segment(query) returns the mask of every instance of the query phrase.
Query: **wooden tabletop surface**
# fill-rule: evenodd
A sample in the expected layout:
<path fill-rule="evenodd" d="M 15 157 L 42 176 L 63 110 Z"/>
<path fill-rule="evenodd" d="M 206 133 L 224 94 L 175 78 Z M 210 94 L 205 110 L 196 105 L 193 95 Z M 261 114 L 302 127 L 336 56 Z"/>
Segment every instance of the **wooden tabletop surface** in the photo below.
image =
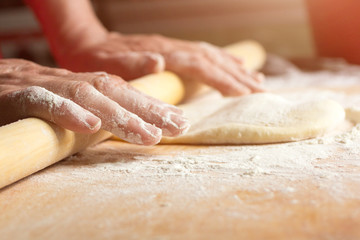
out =
<path fill-rule="evenodd" d="M 194 155 L 209 151 L 209 146 L 164 146 L 144 147 L 113 141 L 107 141 L 5 188 L 0 191 L 0 239 L 241 239 L 360 239 L 359 223 L 360 219 L 360 200 L 357 196 L 360 189 L 360 182 L 347 179 L 339 179 L 348 196 L 343 196 L 338 193 L 329 191 L 333 187 L 323 185 L 334 184 L 334 180 L 328 181 L 326 177 L 322 180 L 306 177 L 293 179 L 272 174 L 235 175 L 234 170 L 242 173 L 243 169 L 225 169 L 209 168 L 208 171 L 197 172 L 193 163 L 189 173 L 180 168 L 165 168 L 164 162 L 172 156 L 176 159 L 178 155 Z M 360 176 L 360 167 L 355 168 L 350 163 L 338 169 L 339 174 L 346 172 Z M 235 151 L 235 147 L 217 147 L 216 151 Z M 320 159 L 319 166 L 329 164 L 334 159 Z M 137 171 L 137 164 L 142 168 Z M 282 187 L 274 186 L 274 182 Z"/>
<path fill-rule="evenodd" d="M 300 142 L 265 145 L 239 146 L 211 146 L 161 145 L 149 147 L 139 146 L 111 140 L 101 143 L 7 187 L 0 190 L 0 239 L 355 239 L 360 239 L 360 128 L 354 128 L 348 132 L 339 133 L 335 136 Z"/>

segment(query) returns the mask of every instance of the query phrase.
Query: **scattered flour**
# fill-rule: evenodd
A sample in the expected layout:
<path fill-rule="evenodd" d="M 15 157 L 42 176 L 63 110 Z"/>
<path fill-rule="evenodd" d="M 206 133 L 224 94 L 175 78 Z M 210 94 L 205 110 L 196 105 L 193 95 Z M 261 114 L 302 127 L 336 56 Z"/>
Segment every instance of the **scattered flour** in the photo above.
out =
<path fill-rule="evenodd" d="M 334 198 L 339 200 L 347 198 L 360 199 L 357 192 L 352 189 L 360 189 L 360 131 L 359 118 L 356 118 L 355 125 L 342 131 L 333 133 L 319 138 L 290 143 L 261 145 L 229 146 L 206 146 L 182 148 L 181 146 L 172 146 L 173 151 L 165 150 L 167 146 L 158 146 L 158 152 L 137 150 L 120 143 L 102 143 L 74 156 L 70 157 L 45 171 L 32 175 L 31 180 L 53 185 L 60 189 L 69 185 L 76 186 L 88 186 L 99 201 L 119 195 L 141 193 L 148 193 L 148 197 L 134 200 L 135 201 L 150 201 L 151 197 L 159 193 L 182 193 L 182 198 L 194 201 L 202 196 L 217 195 L 222 192 L 226 192 L 230 188 L 254 192 L 269 192 L 269 198 L 275 192 L 293 194 L 309 185 L 327 192 Z M 338 72 L 325 71 L 312 73 L 307 73 L 295 71 L 282 76 L 268 77 L 267 84 L 270 89 L 288 88 L 313 87 L 313 83 L 324 88 L 353 86 L 360 82 L 360 70 L 356 72 L 343 70 Z M 360 95 L 348 95 L 344 93 L 326 90 L 311 90 L 306 92 L 282 94 L 286 96 L 295 98 L 302 97 L 310 98 L 329 97 L 339 102 L 356 113 L 360 102 Z M 298 198 L 290 199 L 292 204 L 298 204 Z"/>
<path fill-rule="evenodd" d="M 76 116 L 79 121 L 86 125 L 90 127 L 86 120 L 88 116 L 86 111 L 81 107 L 75 103 L 68 99 L 62 97 L 51 92 L 44 88 L 36 86 L 32 86 L 21 90 L 16 91 L 10 94 L 14 98 L 18 101 L 20 101 L 19 105 L 22 106 L 22 113 L 27 116 L 29 114 L 38 117 L 50 117 L 50 120 L 54 122 L 55 116 L 58 118 L 64 115 L 69 115 Z M 31 107 L 32 104 L 36 104 L 40 110 L 32 110 L 26 108 Z M 46 112 L 38 112 L 40 111 L 44 111 Z"/>
<path fill-rule="evenodd" d="M 297 142 L 279 144 L 230 146 L 167 146 L 145 147 L 110 141 L 91 147 L 54 165 L 2 190 L 0 197 L 0 205 L 5 210 L 0 221 L 8 227 L 0 229 L 0 236 L 5 236 L 9 239 L 27 239 L 32 236 L 46 239 L 51 238 L 64 239 L 85 231 L 95 239 L 152 239 L 188 239 L 208 233 L 207 238 L 215 238 L 221 233 L 242 237 L 244 232 L 257 236 L 266 230 L 264 235 L 287 238 L 301 235 L 303 239 L 358 239 L 356 225 L 359 221 L 360 157 L 360 132 L 359 117 L 360 96 L 325 90 L 302 91 L 301 87 L 356 87 L 360 79 L 360 70 L 350 66 L 351 71 L 332 65 L 332 70 L 312 73 L 301 72 L 293 69 L 284 75 L 269 77 L 266 83 L 270 89 L 290 88 L 297 90 L 283 94 L 290 98 L 317 98 L 328 97 L 334 99 L 347 108 L 347 118 L 352 121 L 325 136 Z M 276 235 L 281 232 L 285 235 Z"/>

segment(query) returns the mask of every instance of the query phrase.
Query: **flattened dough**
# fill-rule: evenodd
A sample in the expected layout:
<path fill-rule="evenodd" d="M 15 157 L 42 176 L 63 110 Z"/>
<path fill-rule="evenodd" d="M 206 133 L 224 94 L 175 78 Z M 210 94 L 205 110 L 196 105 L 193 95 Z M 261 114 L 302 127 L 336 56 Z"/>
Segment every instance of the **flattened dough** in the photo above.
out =
<path fill-rule="evenodd" d="M 317 101 L 299 102 L 290 101 L 278 95 L 267 93 L 260 93 L 242 97 L 230 98 L 224 98 L 202 101 L 180 106 L 192 124 L 187 134 L 174 138 L 169 137 L 163 138 L 162 143 L 205 144 L 257 144 L 274 143 L 294 141 L 316 137 L 322 135 L 345 119 L 345 113 L 344 108 L 334 101 L 326 99 Z"/>

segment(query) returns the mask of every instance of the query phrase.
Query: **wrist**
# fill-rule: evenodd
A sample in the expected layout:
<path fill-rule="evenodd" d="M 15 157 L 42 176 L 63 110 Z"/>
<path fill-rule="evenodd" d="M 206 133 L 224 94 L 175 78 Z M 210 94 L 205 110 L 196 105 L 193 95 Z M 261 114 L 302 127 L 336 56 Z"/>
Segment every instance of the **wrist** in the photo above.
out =
<path fill-rule="evenodd" d="M 26 0 L 26 2 L 31 8 L 37 17 L 40 23 L 48 41 L 52 52 L 55 58 L 58 60 L 74 51 L 80 50 L 89 46 L 105 40 L 107 36 L 108 32 L 99 21 L 96 16 L 89 1 L 89 0 L 38 0 Z"/>
<path fill-rule="evenodd" d="M 51 41 L 53 45 L 52 47 L 55 57 L 61 57 L 65 55 L 69 55 L 69 52 L 73 52 L 80 51 L 90 46 L 95 45 L 101 42 L 105 41 L 108 35 L 108 31 L 104 27 L 100 26 L 95 26 L 89 27 L 88 24 L 79 24 L 75 27 L 68 26 L 68 28 L 64 27 L 60 32 L 61 37 L 60 37 L 55 40 Z"/>

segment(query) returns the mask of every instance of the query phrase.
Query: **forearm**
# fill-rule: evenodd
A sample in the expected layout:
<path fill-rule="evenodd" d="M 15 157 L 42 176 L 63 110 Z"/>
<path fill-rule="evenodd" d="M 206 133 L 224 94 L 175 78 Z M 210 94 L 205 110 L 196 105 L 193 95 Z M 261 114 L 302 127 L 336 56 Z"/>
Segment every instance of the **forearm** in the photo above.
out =
<path fill-rule="evenodd" d="M 37 17 L 47 38 L 54 56 L 57 57 L 63 55 L 68 48 L 75 49 L 78 47 L 85 47 L 104 40 L 107 32 L 106 30 L 99 21 L 96 16 L 89 1 L 87 0 L 25 0 L 26 2 L 31 8 Z"/>

